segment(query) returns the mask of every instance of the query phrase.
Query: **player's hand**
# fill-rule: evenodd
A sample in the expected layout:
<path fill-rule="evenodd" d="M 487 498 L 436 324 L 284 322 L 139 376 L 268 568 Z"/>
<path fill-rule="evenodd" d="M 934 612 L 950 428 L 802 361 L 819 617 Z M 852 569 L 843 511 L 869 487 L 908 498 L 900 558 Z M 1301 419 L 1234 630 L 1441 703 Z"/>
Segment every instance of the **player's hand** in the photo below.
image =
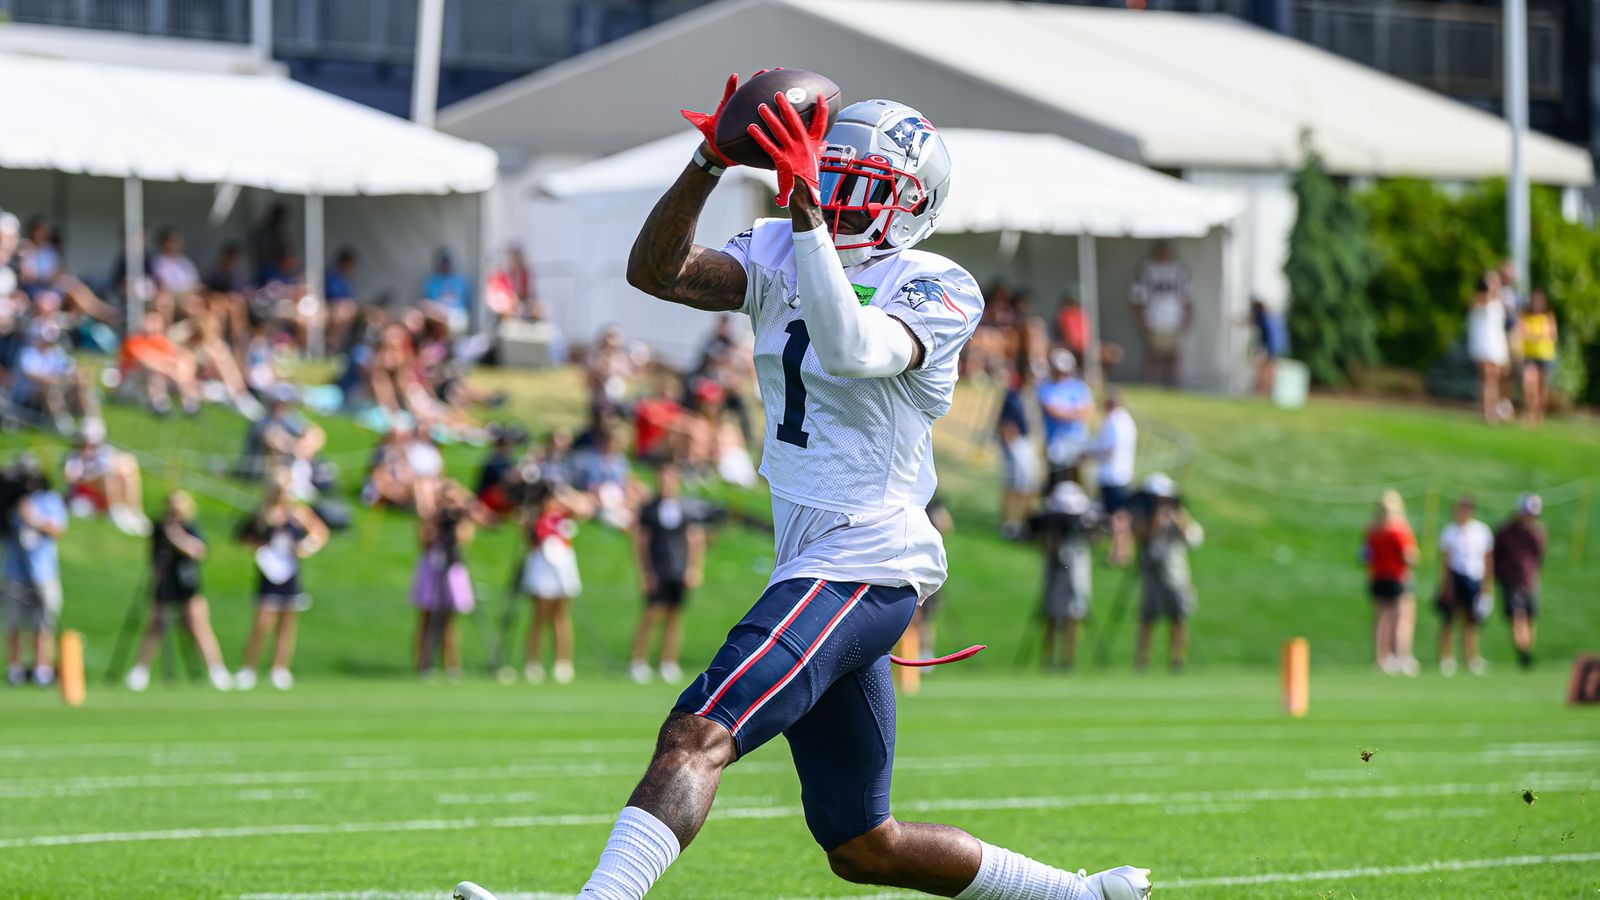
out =
<path fill-rule="evenodd" d="M 698 589 L 703 582 L 703 574 L 699 569 L 691 568 L 685 574 L 684 583 L 686 588 L 691 589 Z"/>
<path fill-rule="evenodd" d="M 819 203 L 820 160 L 825 144 L 824 138 L 828 124 L 828 110 L 826 98 L 818 95 L 809 127 L 784 94 L 779 93 L 774 96 L 775 110 L 772 105 L 762 104 L 758 111 L 772 133 L 770 138 L 758 125 L 752 124 L 747 129 L 752 138 L 773 160 L 778 178 L 777 206 L 787 207 L 796 181 L 805 183 L 814 204 Z"/>
<path fill-rule="evenodd" d="M 739 75 L 733 72 L 727 79 L 723 96 L 715 111 L 709 114 L 685 109 L 680 110 L 681 115 L 695 127 L 704 137 L 708 157 L 716 159 L 725 167 L 732 167 L 739 164 L 725 155 L 716 146 L 715 133 L 719 119 L 729 99 L 737 91 Z M 772 70 L 762 69 L 755 74 L 758 76 Z"/>

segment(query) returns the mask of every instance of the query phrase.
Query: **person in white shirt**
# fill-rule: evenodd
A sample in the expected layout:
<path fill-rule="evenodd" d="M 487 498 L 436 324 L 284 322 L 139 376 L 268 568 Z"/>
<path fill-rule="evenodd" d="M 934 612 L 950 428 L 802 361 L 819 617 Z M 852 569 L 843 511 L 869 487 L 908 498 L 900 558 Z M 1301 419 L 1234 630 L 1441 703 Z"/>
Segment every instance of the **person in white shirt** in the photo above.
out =
<path fill-rule="evenodd" d="M 1134 477 L 1137 441 L 1137 427 L 1131 415 L 1122 404 L 1120 394 L 1115 388 L 1108 388 L 1103 399 L 1104 421 L 1088 453 L 1097 460 L 1100 499 L 1105 514 L 1110 520 L 1112 532 L 1111 564 L 1119 566 L 1126 563 L 1132 551 L 1133 538 L 1129 505 Z"/>
<path fill-rule="evenodd" d="M 1479 652 L 1478 627 L 1492 611 L 1493 596 L 1485 587 L 1486 577 L 1493 567 L 1494 534 L 1485 523 L 1473 518 L 1474 502 L 1470 496 L 1462 495 L 1455 504 L 1452 521 L 1442 531 L 1439 542 L 1441 566 L 1439 590 L 1436 606 L 1443 620 L 1439 638 L 1440 672 L 1447 676 L 1454 675 L 1457 669 L 1452 642 L 1452 625 L 1457 622 L 1461 625 L 1463 655 L 1472 674 L 1486 673 L 1486 664 Z"/>
<path fill-rule="evenodd" d="M 158 235 L 158 253 L 152 261 L 152 271 L 160 289 L 174 298 L 183 298 L 199 289 L 201 285 L 200 275 L 194 262 L 184 254 L 184 237 L 176 228 L 165 228 Z"/>
<path fill-rule="evenodd" d="M 1144 368 L 1146 381 L 1174 387 L 1178 385 L 1179 353 L 1182 340 L 1192 320 L 1193 309 L 1189 273 L 1186 266 L 1172 254 L 1170 244 L 1159 240 L 1153 245 L 1150 257 L 1143 262 L 1131 290 L 1130 301 L 1134 308 L 1136 321 L 1144 339 Z"/>

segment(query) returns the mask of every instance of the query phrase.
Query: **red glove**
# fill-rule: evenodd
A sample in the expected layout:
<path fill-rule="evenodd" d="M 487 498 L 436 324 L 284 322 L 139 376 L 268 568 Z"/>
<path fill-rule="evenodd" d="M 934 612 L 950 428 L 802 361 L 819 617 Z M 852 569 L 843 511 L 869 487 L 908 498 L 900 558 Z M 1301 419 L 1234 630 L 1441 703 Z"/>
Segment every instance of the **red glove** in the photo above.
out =
<path fill-rule="evenodd" d="M 773 160 L 778 178 L 778 192 L 775 202 L 781 207 L 787 207 L 796 180 L 806 183 L 814 204 L 819 202 L 820 159 L 825 145 L 824 137 L 828 126 L 828 110 L 826 98 L 818 95 L 810 126 L 806 125 L 797 110 L 783 93 L 776 93 L 777 113 L 768 104 L 761 104 L 758 112 L 772 132 L 772 139 L 757 125 L 751 124 L 747 129 L 752 138 Z"/>
<path fill-rule="evenodd" d="M 731 167 L 739 164 L 727 157 L 717 148 L 715 134 L 719 119 L 728 101 L 738 88 L 738 73 L 731 73 L 726 83 L 724 94 L 714 113 L 708 114 L 685 109 L 680 111 L 681 115 L 693 125 L 703 136 L 712 154 L 725 167 Z M 758 76 L 772 70 L 762 69 L 755 74 Z"/>

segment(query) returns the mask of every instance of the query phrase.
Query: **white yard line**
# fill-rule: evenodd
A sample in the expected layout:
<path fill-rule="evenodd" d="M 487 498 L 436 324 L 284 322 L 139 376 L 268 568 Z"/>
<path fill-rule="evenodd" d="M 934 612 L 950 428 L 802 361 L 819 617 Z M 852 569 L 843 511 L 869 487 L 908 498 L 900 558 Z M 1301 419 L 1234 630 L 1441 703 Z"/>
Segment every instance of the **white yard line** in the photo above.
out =
<path fill-rule="evenodd" d="M 1163 891 L 1200 887 L 1253 885 L 1315 881 L 1334 881 L 1351 879 L 1467 871 L 1483 869 L 1600 862 L 1600 852 L 1586 853 L 1538 855 L 1478 859 L 1437 860 L 1405 865 L 1356 867 L 1323 871 L 1265 873 L 1252 875 L 1194 878 L 1157 881 L 1158 887 Z"/>
<path fill-rule="evenodd" d="M 1264 802 L 1492 795 L 1520 790 L 1524 783 L 1458 783 L 1437 785 L 1260 789 L 1246 790 L 984 798 L 956 798 L 899 804 L 899 810 L 910 812 L 1053 810 L 1087 807 L 1153 806 L 1203 809 L 1209 805 Z M 613 822 L 615 812 L 600 813 L 409 820 L 382 822 L 298 823 L 252 826 L 65 834 L 0 839 L 0 849 L 142 842 L 336 834 L 493 829 L 604 825 Z M 762 806 L 715 807 L 711 820 L 786 818 L 803 815 L 800 806 Z M 1600 789 L 1600 779 L 1587 778 L 1562 785 L 1568 789 Z"/>
<path fill-rule="evenodd" d="M 1355 867 L 1329 870 L 1261 873 L 1251 875 L 1164 879 L 1157 877 L 1156 887 L 1163 892 L 1204 887 L 1237 886 L 1344 880 L 1447 873 L 1491 869 L 1600 862 L 1600 852 L 1587 853 L 1532 855 L 1494 858 L 1437 860 L 1401 865 Z M 243 894 L 238 900 L 436 900 L 441 894 L 441 890 L 419 891 L 374 890 L 335 892 L 284 892 Z M 891 900 L 924 895 L 902 891 L 865 894 L 832 895 L 828 897 L 791 897 L 778 900 Z M 510 892 L 498 894 L 503 900 L 572 900 L 570 894 Z"/>

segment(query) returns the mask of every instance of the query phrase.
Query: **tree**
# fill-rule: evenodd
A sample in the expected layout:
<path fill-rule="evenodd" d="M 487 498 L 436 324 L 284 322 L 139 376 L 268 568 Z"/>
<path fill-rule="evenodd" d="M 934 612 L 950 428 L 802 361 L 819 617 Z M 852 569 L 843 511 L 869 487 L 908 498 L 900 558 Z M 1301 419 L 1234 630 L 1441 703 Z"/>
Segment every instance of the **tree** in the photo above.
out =
<path fill-rule="evenodd" d="M 1355 369 L 1376 361 L 1375 316 L 1366 291 L 1375 266 L 1364 215 L 1345 189 L 1333 180 L 1307 134 L 1301 138 L 1306 160 L 1292 181 L 1298 208 L 1297 218 L 1290 235 L 1289 256 L 1284 268 L 1291 292 L 1288 321 L 1294 355 L 1306 363 L 1313 381 L 1319 384 L 1344 384 Z"/>

